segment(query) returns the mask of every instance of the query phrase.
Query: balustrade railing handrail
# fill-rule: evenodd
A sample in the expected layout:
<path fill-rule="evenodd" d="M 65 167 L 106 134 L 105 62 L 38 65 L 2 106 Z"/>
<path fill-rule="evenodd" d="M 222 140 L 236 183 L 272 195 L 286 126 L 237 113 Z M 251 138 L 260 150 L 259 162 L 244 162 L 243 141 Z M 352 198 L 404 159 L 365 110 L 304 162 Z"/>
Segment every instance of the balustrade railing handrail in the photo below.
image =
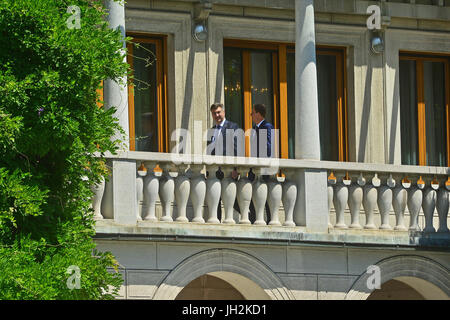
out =
<path fill-rule="evenodd" d="M 283 159 L 265 158 L 243 157 L 231 157 L 190 154 L 182 154 L 151 152 L 127 151 L 121 151 L 116 154 L 106 153 L 102 156 L 109 159 L 119 159 L 166 163 L 174 162 L 175 165 L 181 164 L 188 165 L 200 165 L 246 167 L 258 167 L 277 166 L 284 169 L 313 169 L 339 172 L 340 171 L 376 173 L 419 175 L 450 175 L 450 167 L 444 167 L 419 166 L 405 165 L 386 164 L 368 163 L 344 162 L 301 159 Z"/>
<path fill-rule="evenodd" d="M 379 230 L 392 230 L 389 220 L 391 208 L 395 211 L 395 230 L 405 231 L 405 212 L 407 207 L 409 214 L 409 230 L 419 231 L 419 211 L 423 211 L 425 218 L 424 232 L 432 233 L 437 231 L 433 224 L 434 214 L 437 209 L 439 221 L 438 232 L 448 232 L 447 221 L 449 202 L 449 167 L 428 167 L 382 164 L 356 163 L 292 159 L 228 157 L 202 155 L 125 151 L 112 154 L 97 155 L 111 161 L 111 175 L 106 184 L 103 180 L 95 189 L 93 204 L 95 217 L 113 219 L 121 223 L 135 223 L 142 220 L 152 222 L 185 222 L 220 224 L 246 224 L 294 227 L 305 226 L 310 230 L 325 232 L 330 228 L 343 229 L 378 229 L 375 220 L 377 207 L 380 218 Z M 156 216 L 156 202 L 159 198 L 161 205 L 161 216 Z M 187 208 L 189 199 L 191 199 L 193 216 L 189 218 Z M 350 224 L 348 225 L 345 216 L 347 205 L 350 211 Z M 330 218 L 333 206 L 337 223 L 332 224 Z M 366 219 L 364 226 L 360 222 L 361 211 L 365 213 Z M 241 174 L 252 167 L 253 175 Z M 279 216 L 283 204 L 284 222 Z M 235 208 L 237 202 L 239 215 L 236 219 Z M 275 176 L 281 170 L 285 177 Z M 240 174 L 234 176 L 234 167 Z M 223 175 L 216 171 L 220 166 Z M 154 168 L 154 175 L 148 172 Z"/>

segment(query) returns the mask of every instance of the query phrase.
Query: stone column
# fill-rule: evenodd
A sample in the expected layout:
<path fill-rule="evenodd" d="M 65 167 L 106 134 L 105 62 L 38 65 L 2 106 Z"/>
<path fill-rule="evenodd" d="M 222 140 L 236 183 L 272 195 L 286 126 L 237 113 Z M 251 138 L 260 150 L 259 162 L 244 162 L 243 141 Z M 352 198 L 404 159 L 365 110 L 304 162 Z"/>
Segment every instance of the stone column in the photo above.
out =
<path fill-rule="evenodd" d="M 313 0 L 295 0 L 296 43 L 295 50 L 295 116 L 296 120 L 295 141 L 295 155 L 297 159 L 309 159 L 320 160 L 319 120 L 317 80 L 315 38 L 314 11 Z"/>
<path fill-rule="evenodd" d="M 295 117 L 296 121 L 295 136 L 295 158 L 300 159 L 320 160 L 319 118 L 318 105 L 316 58 L 315 39 L 314 12 L 313 0 L 295 0 L 296 45 L 295 54 L 296 63 L 295 70 L 296 77 L 295 86 Z M 297 176 L 298 194 L 294 217 L 295 224 L 306 226 L 308 230 L 318 232 L 326 232 L 328 228 L 327 178 L 327 170 L 299 170 Z"/>
<path fill-rule="evenodd" d="M 120 126 L 122 127 L 125 133 L 124 138 L 117 132 L 115 136 L 111 139 L 121 139 L 123 142 L 123 148 L 120 149 L 129 150 L 129 129 L 128 104 L 127 77 L 125 76 L 119 80 L 123 82 L 122 84 L 110 79 L 104 80 L 104 102 L 106 110 L 114 106 L 117 109 L 114 115 L 119 121 Z M 121 32 L 123 37 L 125 38 L 125 5 L 123 1 L 118 2 L 111 0 L 105 0 L 105 6 L 108 12 L 108 16 L 107 18 L 110 28 L 115 29 L 119 29 Z M 126 44 L 124 40 L 122 52 L 124 54 L 126 50 Z M 125 57 L 123 61 L 127 61 Z"/>

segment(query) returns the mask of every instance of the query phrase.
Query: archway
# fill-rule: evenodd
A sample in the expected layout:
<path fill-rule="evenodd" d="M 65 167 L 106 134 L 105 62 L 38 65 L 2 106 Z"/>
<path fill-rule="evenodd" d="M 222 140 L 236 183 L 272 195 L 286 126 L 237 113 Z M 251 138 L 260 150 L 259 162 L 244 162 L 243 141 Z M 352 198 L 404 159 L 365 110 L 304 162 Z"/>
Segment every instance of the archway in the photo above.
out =
<path fill-rule="evenodd" d="M 381 261 L 376 264 L 380 269 L 380 282 L 382 286 L 381 290 L 388 288 L 388 290 L 394 290 L 396 285 L 398 289 L 408 289 L 408 292 L 417 298 L 441 300 L 448 300 L 450 295 L 450 289 L 449 270 L 435 261 L 421 256 L 406 255 L 391 257 Z M 371 274 L 363 273 L 356 281 L 346 296 L 346 299 L 368 299 L 375 290 L 370 288 L 367 284 Z M 380 291 L 377 291 L 372 298 L 380 295 Z M 394 279 L 397 282 L 389 282 Z"/>
<path fill-rule="evenodd" d="M 182 262 L 166 276 L 154 295 L 153 299 L 158 300 L 171 300 L 176 299 L 180 292 L 194 280 L 203 276 L 208 275 L 224 281 L 239 292 L 246 299 L 257 299 L 286 300 L 294 299 L 292 294 L 273 271 L 258 259 L 246 253 L 240 251 L 227 249 L 213 249 L 201 252 L 188 258 Z"/>
<path fill-rule="evenodd" d="M 425 298 L 418 292 L 415 289 L 401 281 L 395 280 L 397 279 L 393 279 L 386 282 L 382 285 L 380 289 L 375 290 L 368 296 L 367 300 L 424 300 Z"/>
<path fill-rule="evenodd" d="M 226 281 L 214 276 L 210 274 L 207 274 L 195 279 L 182 289 L 175 299 L 176 300 L 245 300 L 244 296 L 234 287 Z"/>

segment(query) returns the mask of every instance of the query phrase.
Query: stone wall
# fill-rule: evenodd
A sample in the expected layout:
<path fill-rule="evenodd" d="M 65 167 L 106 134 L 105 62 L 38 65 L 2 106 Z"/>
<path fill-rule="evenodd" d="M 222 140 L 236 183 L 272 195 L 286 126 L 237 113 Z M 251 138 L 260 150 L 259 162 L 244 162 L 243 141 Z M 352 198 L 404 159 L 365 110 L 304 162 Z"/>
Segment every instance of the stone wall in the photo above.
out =
<path fill-rule="evenodd" d="M 418 250 L 413 251 L 403 248 L 376 246 L 371 247 L 344 245 L 337 243 L 322 244 L 306 243 L 298 243 L 278 245 L 252 241 L 203 241 L 149 241 L 126 239 L 121 240 L 96 240 L 98 249 L 111 251 L 117 257 L 125 281 L 120 294 L 120 298 L 137 299 L 175 299 L 182 289 L 200 276 L 211 274 L 221 278 L 230 284 L 247 299 L 310 299 L 314 300 L 337 299 L 366 299 L 373 290 L 367 289 L 367 268 L 372 265 L 380 266 L 382 284 L 394 279 L 401 281 L 413 287 L 427 299 L 448 299 L 450 294 L 450 284 L 448 276 L 450 261 L 447 253 L 442 251 Z"/>
<path fill-rule="evenodd" d="M 386 54 L 376 55 L 372 54 L 369 47 L 371 34 L 366 26 L 368 1 L 323 1 L 316 1 L 316 44 L 347 47 L 348 127 L 349 161 L 357 162 L 401 164 L 400 134 L 398 60 L 399 50 L 450 53 L 450 8 L 446 1 L 445 6 L 381 2 L 383 15 L 390 17 L 390 24 L 385 32 Z M 195 121 L 201 121 L 203 131 L 212 126 L 208 105 L 224 99 L 223 76 L 223 40 L 227 38 L 295 43 L 294 1 L 213 1 L 213 8 L 208 20 L 209 38 L 205 43 L 192 40 L 191 31 L 193 24 L 194 1 L 168 1 L 132 0 L 127 3 L 126 26 L 128 32 L 143 32 L 168 35 L 168 83 L 169 133 L 178 128 L 185 128 L 193 132 Z"/>

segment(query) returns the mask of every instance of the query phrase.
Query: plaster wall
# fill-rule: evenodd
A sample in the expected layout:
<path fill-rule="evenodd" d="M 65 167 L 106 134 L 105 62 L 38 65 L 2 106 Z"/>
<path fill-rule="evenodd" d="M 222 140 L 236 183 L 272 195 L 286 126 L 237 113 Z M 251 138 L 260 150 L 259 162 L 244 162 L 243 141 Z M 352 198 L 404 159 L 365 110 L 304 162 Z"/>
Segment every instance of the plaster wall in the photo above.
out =
<path fill-rule="evenodd" d="M 285 290 L 287 296 L 282 295 L 277 298 L 322 300 L 327 299 L 344 299 L 360 277 L 367 275 L 367 267 L 395 257 L 400 262 L 402 257 L 423 260 L 437 267 L 445 279 L 438 290 L 429 289 L 430 292 L 440 299 L 448 297 L 450 286 L 448 279 L 450 260 L 448 252 L 421 250 L 410 250 L 402 248 L 372 248 L 340 246 L 336 244 L 322 245 L 300 244 L 289 246 L 241 243 L 207 243 L 167 241 L 135 241 L 131 240 L 109 241 L 97 239 L 96 243 L 99 250 L 112 252 L 117 258 L 125 281 L 120 293 L 121 299 L 160 299 L 154 294 L 162 285 L 167 286 L 169 275 L 183 270 L 181 277 L 186 279 L 186 284 L 195 279 L 200 275 L 216 272 L 219 276 L 221 271 L 230 271 L 230 266 L 236 275 L 249 278 L 249 274 L 245 274 L 239 266 L 242 260 L 248 259 L 252 269 L 257 270 L 260 264 L 272 276 L 279 281 L 278 288 L 267 288 L 262 284 L 268 276 L 261 276 L 259 286 L 266 290 Z M 196 261 L 194 269 L 183 267 L 189 260 L 205 253 L 209 258 Z M 415 266 L 405 261 L 404 265 L 397 262 L 400 269 L 414 270 Z M 235 252 L 237 256 L 221 254 L 216 258 L 218 252 Z M 209 269 L 208 262 L 217 260 L 214 269 Z M 238 286 L 237 291 L 246 290 Z M 431 279 L 422 279 L 425 283 Z M 430 275 L 434 272 L 430 269 Z M 245 285 L 250 286 L 250 282 Z"/>

